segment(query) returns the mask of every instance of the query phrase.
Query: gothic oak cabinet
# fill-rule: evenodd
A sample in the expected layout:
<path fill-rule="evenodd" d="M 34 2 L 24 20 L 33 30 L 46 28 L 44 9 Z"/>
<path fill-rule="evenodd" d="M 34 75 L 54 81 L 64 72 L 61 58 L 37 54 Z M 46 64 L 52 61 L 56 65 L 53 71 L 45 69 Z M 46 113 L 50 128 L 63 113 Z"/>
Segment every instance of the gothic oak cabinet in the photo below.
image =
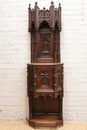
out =
<path fill-rule="evenodd" d="M 30 4 L 29 5 L 28 11 L 29 15 L 28 14 L 29 19 L 28 23 L 28 31 L 30 32 L 31 36 L 31 63 L 29 64 L 27 64 L 27 90 L 29 98 L 29 125 L 35 128 L 44 127 L 54 127 L 54 128 L 63 124 L 62 113 L 62 108 L 63 88 L 63 65 L 64 64 L 60 63 L 60 41 L 61 21 L 61 8 L 60 3 L 58 8 L 54 8 L 54 4 L 52 1 L 49 10 L 44 8 L 42 9 L 39 8 L 36 1 L 34 9 L 31 9 Z"/>

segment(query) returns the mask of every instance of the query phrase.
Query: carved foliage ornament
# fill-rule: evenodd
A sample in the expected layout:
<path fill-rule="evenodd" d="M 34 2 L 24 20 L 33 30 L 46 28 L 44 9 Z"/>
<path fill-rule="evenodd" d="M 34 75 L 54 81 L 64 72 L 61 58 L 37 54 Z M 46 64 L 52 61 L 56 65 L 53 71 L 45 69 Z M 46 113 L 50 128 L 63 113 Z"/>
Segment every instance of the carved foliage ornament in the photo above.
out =
<path fill-rule="evenodd" d="M 54 86 L 57 87 L 61 87 L 62 89 L 63 79 L 63 68 L 59 67 L 61 68 L 57 69 L 55 67 L 54 74 Z"/>
<path fill-rule="evenodd" d="M 31 67 L 28 66 L 27 81 L 29 90 L 30 89 L 35 89 L 36 85 L 36 68 L 34 67 L 35 68 Z"/>

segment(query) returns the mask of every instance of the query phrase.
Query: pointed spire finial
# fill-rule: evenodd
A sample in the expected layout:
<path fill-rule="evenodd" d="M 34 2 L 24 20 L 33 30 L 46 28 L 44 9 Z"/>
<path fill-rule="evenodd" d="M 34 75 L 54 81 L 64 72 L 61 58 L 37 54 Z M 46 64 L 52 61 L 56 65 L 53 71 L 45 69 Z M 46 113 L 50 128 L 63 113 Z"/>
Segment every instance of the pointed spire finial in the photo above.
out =
<path fill-rule="evenodd" d="M 59 3 L 59 7 L 61 7 L 61 3 Z"/>
<path fill-rule="evenodd" d="M 51 6 L 53 6 L 54 2 L 52 0 L 51 2 Z"/>
<path fill-rule="evenodd" d="M 35 6 L 37 6 L 37 4 L 39 3 L 35 2 Z"/>
<path fill-rule="evenodd" d="M 31 5 L 32 4 L 29 4 L 29 9 Z"/>
<path fill-rule="evenodd" d="M 44 7 L 43 9 L 45 10 L 47 8 Z"/>

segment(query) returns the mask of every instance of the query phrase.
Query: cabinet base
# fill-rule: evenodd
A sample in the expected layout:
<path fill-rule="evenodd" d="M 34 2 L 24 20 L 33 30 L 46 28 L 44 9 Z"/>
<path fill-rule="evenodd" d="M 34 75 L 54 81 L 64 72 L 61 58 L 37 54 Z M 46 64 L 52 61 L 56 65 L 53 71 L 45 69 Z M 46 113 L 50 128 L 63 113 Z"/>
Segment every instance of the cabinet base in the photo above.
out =
<path fill-rule="evenodd" d="M 33 119 L 29 120 L 29 125 L 34 128 L 48 127 L 51 128 L 49 127 L 54 128 L 55 128 L 59 126 L 62 126 L 63 124 L 63 120 L 59 120 L 59 119 L 58 115 L 35 115 Z"/>

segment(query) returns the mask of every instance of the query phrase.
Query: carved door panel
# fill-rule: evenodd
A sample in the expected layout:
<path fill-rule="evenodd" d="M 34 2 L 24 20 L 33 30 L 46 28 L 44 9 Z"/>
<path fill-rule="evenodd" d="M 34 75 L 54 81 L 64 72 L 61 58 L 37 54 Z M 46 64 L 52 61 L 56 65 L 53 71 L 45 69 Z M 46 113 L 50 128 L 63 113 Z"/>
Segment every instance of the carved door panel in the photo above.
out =
<path fill-rule="evenodd" d="M 36 80 L 38 89 L 47 89 L 51 88 L 52 90 L 53 84 L 53 74 L 52 67 L 48 66 L 50 67 L 46 67 L 40 66 L 41 67 L 37 67 L 37 82 Z"/>
<path fill-rule="evenodd" d="M 51 31 L 49 30 L 51 29 L 41 29 L 41 30 L 38 37 L 38 49 L 37 47 L 38 53 L 38 62 L 53 62 L 53 36 Z"/>

